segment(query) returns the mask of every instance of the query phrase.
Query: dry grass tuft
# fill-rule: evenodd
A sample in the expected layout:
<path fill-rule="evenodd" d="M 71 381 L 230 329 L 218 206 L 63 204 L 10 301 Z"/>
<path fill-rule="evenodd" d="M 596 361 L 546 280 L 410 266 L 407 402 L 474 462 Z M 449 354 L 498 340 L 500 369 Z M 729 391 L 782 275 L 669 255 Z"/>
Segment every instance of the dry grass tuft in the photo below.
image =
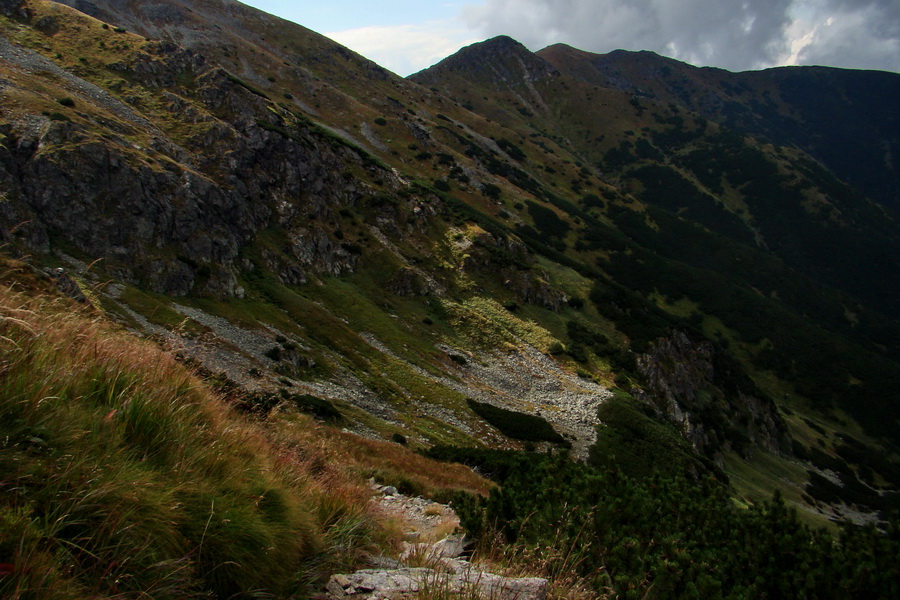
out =
<path fill-rule="evenodd" d="M 578 539 L 571 543 L 563 543 L 561 535 L 551 544 L 531 546 L 507 544 L 499 534 L 486 534 L 480 539 L 472 560 L 488 571 L 511 577 L 545 577 L 549 582 L 548 600 L 604 600 L 616 597 L 603 568 L 585 575 L 579 575 L 582 560 L 578 557 L 581 551 Z"/>

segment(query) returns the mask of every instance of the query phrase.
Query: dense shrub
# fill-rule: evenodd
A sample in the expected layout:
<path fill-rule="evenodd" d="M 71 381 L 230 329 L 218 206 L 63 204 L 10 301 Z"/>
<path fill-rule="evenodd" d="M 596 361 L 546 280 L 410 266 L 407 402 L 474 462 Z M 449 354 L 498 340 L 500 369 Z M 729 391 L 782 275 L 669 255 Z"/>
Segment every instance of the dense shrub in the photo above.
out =
<path fill-rule="evenodd" d="M 521 413 L 497 407 L 490 404 L 479 402 L 468 398 L 467 403 L 474 412 L 499 430 L 505 435 L 514 439 L 526 441 L 547 441 L 566 446 L 571 444 L 552 428 L 546 420 L 539 416 Z"/>
<path fill-rule="evenodd" d="M 900 592 L 900 532 L 893 524 L 888 536 L 871 529 L 846 528 L 838 538 L 803 525 L 779 496 L 748 509 L 736 509 L 724 484 L 711 478 L 662 477 L 654 475 L 637 482 L 614 467 L 597 469 L 571 461 L 567 457 L 440 448 L 433 453 L 445 459 L 456 458 L 487 473 L 502 485 L 483 500 L 461 495 L 453 503 L 467 530 L 492 545 L 503 542 L 564 556 L 567 567 L 592 582 L 599 594 L 610 586 L 617 597 L 626 599 L 725 598 L 896 598 Z"/>
<path fill-rule="evenodd" d="M 451 188 L 450 184 L 444 179 L 435 179 L 433 182 L 434 188 L 439 191 L 446 192 L 450 192 Z"/>
<path fill-rule="evenodd" d="M 560 218 L 553 210 L 544 206 L 527 200 L 528 211 L 534 222 L 534 226 L 541 234 L 559 239 L 565 237 L 570 228 L 569 223 Z"/>
<path fill-rule="evenodd" d="M 642 478 L 660 472 L 670 476 L 690 476 L 695 477 L 714 472 L 714 467 L 697 455 L 675 426 L 656 417 L 649 406 L 616 389 L 614 396 L 601 404 L 598 410 L 598 417 L 603 424 L 598 429 L 598 437 L 590 452 L 590 463 L 598 467 L 614 466 L 631 477 Z"/>
<path fill-rule="evenodd" d="M 499 199 L 501 192 L 501 188 L 494 184 L 490 183 L 487 183 L 482 186 L 482 193 L 487 196 L 494 199 Z"/>
<path fill-rule="evenodd" d="M 310 413 L 320 420 L 335 422 L 339 421 L 343 418 L 340 412 L 331 401 L 307 394 L 300 395 L 292 394 L 287 399 L 298 407 L 301 411 Z"/>
<path fill-rule="evenodd" d="M 506 139 L 500 138 L 497 142 L 498 146 L 511 158 L 517 161 L 521 161 L 527 158 L 524 152 L 514 143 Z"/>

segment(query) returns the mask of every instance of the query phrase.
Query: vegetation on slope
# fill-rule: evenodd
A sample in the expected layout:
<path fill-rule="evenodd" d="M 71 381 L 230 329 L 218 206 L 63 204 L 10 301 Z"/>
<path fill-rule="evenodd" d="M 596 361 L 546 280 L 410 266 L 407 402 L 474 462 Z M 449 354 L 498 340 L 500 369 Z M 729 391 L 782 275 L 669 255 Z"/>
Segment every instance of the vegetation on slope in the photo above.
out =
<path fill-rule="evenodd" d="M 9 64 L 0 126 L 3 214 L 10 239 L 26 252 L 62 252 L 96 265 L 101 275 L 151 286 L 241 324 L 310 345 L 308 354 L 271 346 L 265 360 L 248 369 L 261 387 L 285 393 L 257 397 L 260 414 L 290 399 L 322 417 L 339 418 L 384 437 L 407 434 L 412 445 L 480 440 L 490 428 L 466 408 L 465 395 L 422 374 L 445 376 L 461 356 L 438 349 L 445 344 L 462 348 L 533 345 L 585 377 L 651 393 L 637 360 L 675 330 L 729 355 L 730 385 L 716 363 L 715 381 L 694 399 L 676 398 L 690 425 L 712 437 L 709 454 L 730 448 L 749 458 L 757 448 L 753 413 L 735 408 L 751 390 L 777 426 L 792 405 L 791 435 L 806 434 L 803 418 L 810 415 L 831 431 L 797 444 L 811 499 L 866 498 L 866 506 L 881 509 L 898 480 L 890 459 L 865 471 L 866 454 L 896 452 L 898 365 L 896 222 L 797 150 L 741 136 L 733 121 L 695 114 L 687 98 L 647 95 L 578 81 L 506 37 L 473 47 L 420 79 L 431 90 L 392 76 L 322 37 L 230 1 L 189 3 L 77 2 L 107 24 L 53 2 L 27 0 L 27 9 L 0 18 L 6 37 L 46 58 L 34 69 L 26 52 Z M 284 381 L 322 382 L 344 372 L 361 381 L 376 407 L 391 408 L 390 417 L 366 415 L 360 407 L 295 395 Z M 604 430 L 617 459 L 653 468 L 654 453 L 621 433 L 657 418 L 626 402 L 608 404 L 602 418 L 621 427 Z M 156 324 L 205 334 L 164 298 L 129 289 L 121 299 Z M 858 436 L 866 452 L 840 463 L 841 491 L 814 474 L 842 452 L 837 431 Z M 661 423 L 652 438 L 690 464 L 702 462 Z M 411 407 L 423 401 L 462 420 L 472 435 Z M 87 81 L 109 94 L 105 102 L 83 91 Z M 153 43 L 131 32 L 188 44 Z M 567 284 L 548 275 L 571 270 Z"/>
<path fill-rule="evenodd" d="M 614 466 L 600 469 L 570 461 L 566 456 L 445 449 L 434 452 L 444 458 L 455 458 L 477 467 L 502 485 L 480 501 L 462 496 L 455 503 L 466 527 L 481 538 L 483 551 L 495 554 L 497 544 L 515 545 L 520 553 L 555 548 L 557 563 L 589 581 L 597 594 L 611 590 L 619 598 L 730 598 L 895 598 L 900 592 L 900 531 L 894 523 L 886 533 L 848 526 L 837 536 L 803 525 L 778 495 L 745 510 L 735 507 L 723 483 L 704 476 L 698 480 L 681 474 L 633 479 Z"/>
<path fill-rule="evenodd" d="M 468 406 L 476 413 L 509 437 L 515 439 L 533 442 L 545 441 L 565 445 L 570 445 L 546 420 L 539 416 L 522 413 L 505 409 L 471 399 L 467 399 Z"/>
<path fill-rule="evenodd" d="M 50 293 L 22 264 L 6 262 L 0 292 L 0 470 L 0 596 L 14 598 L 152 597 L 156 598 L 235 597 L 266 593 L 281 597 L 308 594 L 308 586 L 337 569 L 352 567 L 364 553 L 389 546 L 393 541 L 369 512 L 365 477 L 376 475 L 427 492 L 446 487 L 484 493 L 486 484 L 466 469 L 446 470 L 393 444 L 366 441 L 317 426 L 307 417 L 286 408 L 266 422 L 244 420 L 169 354 L 118 330 L 96 314 Z"/>

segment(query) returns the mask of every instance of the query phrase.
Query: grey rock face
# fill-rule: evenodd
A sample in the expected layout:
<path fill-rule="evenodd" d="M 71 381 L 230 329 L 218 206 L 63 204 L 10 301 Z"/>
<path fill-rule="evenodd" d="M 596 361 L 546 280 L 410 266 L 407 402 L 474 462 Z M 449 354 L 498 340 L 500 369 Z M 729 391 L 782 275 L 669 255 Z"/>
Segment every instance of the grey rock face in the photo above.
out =
<path fill-rule="evenodd" d="M 353 271 L 360 259 L 334 239 L 329 226 L 338 210 L 360 201 L 367 192 L 362 184 L 340 176 L 351 165 L 361 165 L 361 157 L 351 149 L 333 142 L 285 112 L 281 113 L 222 70 L 206 65 L 203 59 L 168 42 L 150 43 L 133 63 L 111 65 L 155 94 L 177 117 L 178 144 L 150 123 L 159 113 L 145 112 L 144 100 L 135 98 L 130 107 L 105 92 L 66 73 L 76 107 L 92 104 L 120 119 L 106 124 L 122 131 L 98 135 L 95 127 L 76 120 L 53 119 L 40 115 L 3 125 L 0 137 L 0 238 L 24 245 L 29 251 L 48 252 L 62 241 L 92 260 L 100 257 L 107 272 L 160 293 L 178 296 L 198 291 L 218 297 L 240 296 L 244 291 L 238 280 L 248 264 L 238 256 L 264 229 L 278 227 L 286 231 L 289 244 L 263 256 L 263 267 L 272 269 L 287 283 L 305 283 L 308 273 L 344 274 Z M 23 69 L 55 73 L 52 63 L 15 47 L 8 54 Z M 0 10 L 13 10 L 17 4 L 5 1 Z M 134 141 L 142 136 L 150 136 L 150 144 Z M 179 87 L 185 80 L 192 82 L 192 89 Z"/>
<path fill-rule="evenodd" d="M 61 268 L 44 269 L 53 281 L 60 292 L 70 297 L 78 302 L 85 303 L 87 300 L 78 283 Z"/>
<path fill-rule="evenodd" d="M 638 368 L 647 381 L 645 397 L 659 414 L 679 426 L 683 434 L 699 452 L 713 455 L 734 445 L 736 440 L 744 440 L 744 444 L 734 449 L 746 454 L 755 445 L 777 453 L 790 453 L 791 444 L 787 429 L 773 402 L 761 394 L 751 381 L 735 382 L 727 372 L 727 365 L 721 363 L 714 347 L 708 342 L 694 343 L 683 332 L 675 332 L 668 337 L 657 340 L 647 353 L 638 357 Z M 715 422 L 708 421 L 704 415 L 715 414 Z"/>

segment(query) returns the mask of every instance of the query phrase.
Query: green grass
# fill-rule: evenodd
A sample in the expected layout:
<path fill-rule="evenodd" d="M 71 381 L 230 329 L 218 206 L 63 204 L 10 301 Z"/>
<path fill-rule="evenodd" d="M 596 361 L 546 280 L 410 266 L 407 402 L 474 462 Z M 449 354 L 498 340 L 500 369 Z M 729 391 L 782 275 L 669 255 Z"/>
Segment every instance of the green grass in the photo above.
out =
<path fill-rule="evenodd" d="M 395 353 L 415 363 L 426 363 L 423 359 L 435 352 L 433 344 L 414 327 L 409 327 L 407 323 L 419 324 L 426 315 L 423 300 L 405 298 L 385 293 L 382 286 L 389 276 L 380 281 L 370 273 L 359 273 L 346 278 L 325 278 L 322 285 L 315 288 L 303 289 L 302 293 L 320 301 L 332 311 L 348 321 L 354 331 L 371 333 Z"/>
<path fill-rule="evenodd" d="M 421 299 L 394 297 L 383 299 L 384 294 L 370 295 L 364 287 L 376 288 L 372 272 L 343 278 L 324 277 L 320 284 L 293 289 L 264 278 L 254 282 L 256 298 L 225 303 L 191 299 L 192 304 L 226 317 L 244 326 L 250 326 L 258 320 L 301 336 L 313 347 L 314 352 L 338 361 L 383 401 L 404 414 L 406 426 L 426 439 L 442 443 L 473 443 L 469 437 L 454 428 L 445 428 L 411 410 L 412 403 L 424 402 L 464 413 L 464 396 L 417 371 L 415 365 L 434 375 L 443 374 L 440 370 L 443 354 L 435 349 L 433 342 L 442 339 L 437 333 L 432 337 L 417 335 L 418 330 L 407 323 L 420 324 L 426 315 L 432 314 L 437 321 L 432 327 L 438 331 L 451 331 L 444 326 L 438 310 L 428 309 Z M 354 411 L 346 415 L 352 420 L 377 431 L 389 431 L 385 426 Z M 391 351 L 386 353 L 368 343 L 359 334 L 364 332 L 372 334 Z M 317 358 L 312 376 L 323 376 L 327 361 Z M 372 301 L 373 297 L 383 297 L 380 302 Z"/>
<path fill-rule="evenodd" d="M 512 314 L 499 303 L 489 297 L 479 296 L 472 296 L 459 303 L 444 300 L 445 309 L 451 316 L 451 323 L 471 342 L 488 349 L 520 346 L 523 341 L 542 351 L 547 351 L 557 340 L 545 329 L 535 322 L 524 320 Z"/>
<path fill-rule="evenodd" d="M 801 498 L 807 478 L 806 468 L 792 460 L 765 452 L 757 451 L 749 461 L 733 453 L 724 454 L 725 470 L 736 495 L 736 500 L 743 506 L 753 505 L 770 499 L 774 490 L 778 490 L 786 500 L 798 505 L 806 504 Z M 800 520 L 811 527 L 824 527 L 833 532 L 837 532 L 839 526 L 824 517 L 805 510 L 798 510 L 797 515 Z"/>
<path fill-rule="evenodd" d="M 209 331 L 205 327 L 180 313 L 171 307 L 171 301 L 168 297 L 147 292 L 128 286 L 123 291 L 119 297 L 119 301 L 144 317 L 150 322 L 170 330 L 179 329 L 191 335 L 199 335 Z"/>

